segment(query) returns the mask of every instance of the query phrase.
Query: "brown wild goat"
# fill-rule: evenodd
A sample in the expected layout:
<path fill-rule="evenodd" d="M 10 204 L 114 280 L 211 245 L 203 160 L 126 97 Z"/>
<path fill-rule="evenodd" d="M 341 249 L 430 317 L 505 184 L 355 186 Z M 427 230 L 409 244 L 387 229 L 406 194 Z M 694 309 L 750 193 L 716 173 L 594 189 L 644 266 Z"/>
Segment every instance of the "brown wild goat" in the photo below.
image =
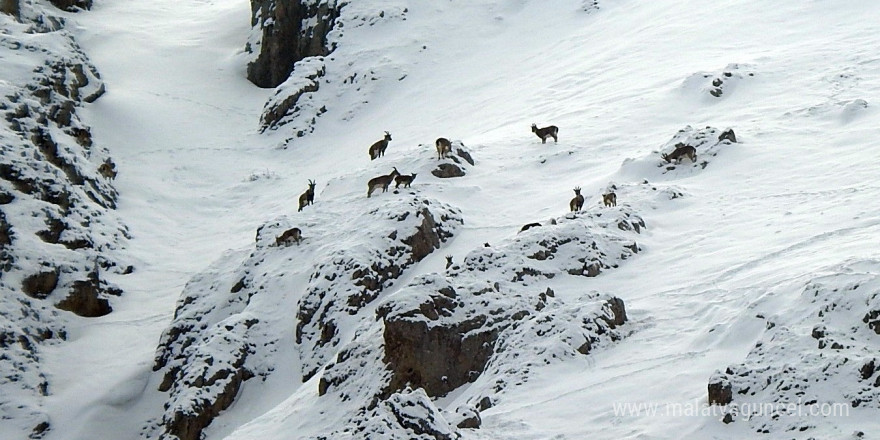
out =
<path fill-rule="evenodd" d="M 276 245 L 280 246 L 283 245 L 288 245 L 292 241 L 299 244 L 302 238 L 301 231 L 300 229 L 295 227 L 290 229 L 286 231 L 276 238 Z"/>
<path fill-rule="evenodd" d="M 299 200 L 299 206 L 298 211 L 302 211 L 305 206 L 313 204 L 314 200 L 314 193 L 316 182 L 309 179 L 308 189 L 304 193 L 300 195 Z"/>
<path fill-rule="evenodd" d="M 683 143 L 677 143 L 675 149 L 672 153 L 668 154 L 662 154 L 661 157 L 668 163 L 674 160 L 676 163 L 680 163 L 682 158 L 685 157 L 689 158 L 695 164 L 697 159 L 696 151 L 695 147 L 687 145 Z"/>
<path fill-rule="evenodd" d="M 440 137 L 435 142 L 435 146 L 437 150 L 438 154 L 438 160 L 446 157 L 452 151 L 452 147 L 451 143 L 448 139 Z"/>
<path fill-rule="evenodd" d="M 540 138 L 542 139 L 542 143 L 546 143 L 547 137 L 552 137 L 554 140 L 554 142 L 558 142 L 557 136 L 558 134 L 558 127 L 553 125 L 546 127 L 542 128 L 538 128 L 536 124 L 533 123 L 531 127 L 532 131 Z"/>
<path fill-rule="evenodd" d="M 395 181 L 396 185 L 395 188 L 399 188 L 402 183 L 405 188 L 409 188 L 411 183 L 416 178 L 416 172 L 408 176 L 406 175 L 399 175 L 395 177 Z"/>
<path fill-rule="evenodd" d="M 369 180 L 368 185 L 368 198 L 371 196 L 372 192 L 379 188 L 382 188 L 382 192 L 387 192 L 388 187 L 395 177 L 400 175 L 398 171 L 395 167 L 391 173 L 387 175 L 379 176 Z"/>
<path fill-rule="evenodd" d="M 610 192 L 606 194 L 603 194 L 603 202 L 604 206 L 609 207 L 616 206 L 617 204 L 617 198 L 615 193 L 614 192 Z"/>
<path fill-rule="evenodd" d="M 97 168 L 99 173 L 106 178 L 110 179 L 114 179 L 117 175 L 116 167 L 112 160 L 109 158 Z"/>
<path fill-rule="evenodd" d="M 369 153 L 371 160 L 375 160 L 379 157 L 384 156 L 384 154 L 390 140 L 392 140 L 391 136 L 389 132 L 385 131 L 384 139 L 378 141 L 371 145 L 369 149 Z"/>
<path fill-rule="evenodd" d="M 581 194 L 581 188 L 577 186 L 574 190 L 576 195 L 570 202 L 570 211 L 575 212 L 581 211 L 584 203 L 584 198 Z"/>

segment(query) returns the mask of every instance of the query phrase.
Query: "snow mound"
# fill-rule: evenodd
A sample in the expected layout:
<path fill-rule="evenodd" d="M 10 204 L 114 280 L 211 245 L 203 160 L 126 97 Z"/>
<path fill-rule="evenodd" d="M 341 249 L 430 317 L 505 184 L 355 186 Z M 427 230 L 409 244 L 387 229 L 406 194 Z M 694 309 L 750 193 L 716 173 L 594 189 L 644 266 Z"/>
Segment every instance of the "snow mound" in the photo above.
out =
<path fill-rule="evenodd" d="M 714 72 L 698 72 L 691 75 L 682 83 L 681 88 L 684 93 L 696 96 L 706 101 L 711 101 L 730 96 L 743 83 L 755 77 L 756 73 L 755 67 L 749 64 L 732 63 L 727 65 L 725 68 Z"/>
<path fill-rule="evenodd" d="M 727 147 L 737 141 L 732 129 L 722 130 L 708 126 L 704 128 L 697 129 L 687 126 L 679 131 L 657 151 L 638 159 L 626 159 L 621 166 L 620 175 L 635 179 L 664 180 L 678 179 L 692 176 L 700 172 L 707 167 L 712 160 Z M 687 157 L 682 157 L 679 161 L 662 159 L 663 154 L 671 154 L 680 146 L 687 146 L 694 147 L 696 151 L 696 161 L 692 161 Z"/>

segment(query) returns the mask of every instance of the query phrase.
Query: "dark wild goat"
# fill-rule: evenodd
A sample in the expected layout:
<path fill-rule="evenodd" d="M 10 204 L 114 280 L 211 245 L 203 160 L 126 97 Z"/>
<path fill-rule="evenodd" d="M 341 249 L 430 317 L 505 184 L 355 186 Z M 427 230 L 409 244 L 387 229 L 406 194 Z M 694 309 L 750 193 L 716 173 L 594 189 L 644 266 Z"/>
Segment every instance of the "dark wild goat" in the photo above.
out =
<path fill-rule="evenodd" d="M 372 161 L 380 157 L 384 156 L 388 143 L 392 140 L 391 136 L 389 132 L 385 131 L 385 134 L 383 139 L 376 142 L 370 146 L 369 150 L 369 154 Z"/>
<path fill-rule="evenodd" d="M 554 142 L 559 142 L 557 137 L 558 133 L 558 127 L 553 125 L 542 128 L 538 128 L 536 124 L 533 123 L 531 127 L 533 133 L 535 133 L 538 137 L 542 139 L 542 143 L 546 143 L 547 137 L 552 137 L 554 140 Z"/>
<path fill-rule="evenodd" d="M 309 179 L 308 189 L 304 193 L 300 195 L 299 200 L 299 206 L 298 211 L 302 211 L 303 208 L 314 203 L 314 199 L 316 182 Z"/>
<path fill-rule="evenodd" d="M 581 194 L 581 188 L 577 186 L 574 190 L 576 195 L 570 202 L 570 210 L 573 212 L 577 212 L 581 211 L 584 203 L 584 198 Z"/>
<path fill-rule="evenodd" d="M 399 175 L 395 177 L 395 184 L 396 182 L 395 188 L 399 188 L 401 184 L 406 188 L 409 188 L 411 183 L 416 178 L 416 173 L 409 175 Z"/>

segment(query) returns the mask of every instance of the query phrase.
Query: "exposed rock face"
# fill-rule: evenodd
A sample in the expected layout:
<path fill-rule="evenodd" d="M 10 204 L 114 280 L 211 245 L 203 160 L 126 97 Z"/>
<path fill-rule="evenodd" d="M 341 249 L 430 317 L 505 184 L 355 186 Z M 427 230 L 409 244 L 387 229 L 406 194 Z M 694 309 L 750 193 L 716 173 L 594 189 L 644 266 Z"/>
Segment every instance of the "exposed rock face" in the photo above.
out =
<path fill-rule="evenodd" d="M 252 26 L 261 29 L 262 35 L 257 48 L 249 47 L 248 50 L 259 51 L 257 58 L 248 65 L 248 79 L 259 87 L 270 88 L 279 86 L 287 80 L 294 68 L 295 63 L 308 57 L 326 55 L 333 49 L 328 47 L 327 36 L 339 15 L 339 7 L 335 0 L 252 0 Z"/>
<path fill-rule="evenodd" d="M 98 172 L 99 165 L 109 157 L 108 151 L 92 141 L 90 128 L 79 118 L 78 109 L 102 95 L 104 87 L 98 72 L 64 26 L 64 19 L 56 16 L 57 8 L 46 3 L 3 0 L 0 6 L 1 11 L 14 16 L 0 15 L 0 72 L 4 81 L 0 81 L 0 229 L 0 335 L 3 357 L 0 367 L 0 396 L 15 396 L 13 400 L 0 397 L 0 418 L 20 431 L 20 438 L 43 436 L 51 427 L 40 403 L 51 389 L 41 369 L 40 345 L 64 339 L 66 323 L 77 316 L 59 310 L 71 310 L 84 316 L 97 316 L 110 311 L 108 297 L 119 293 L 118 289 L 102 280 L 101 274 L 111 271 L 121 273 L 117 251 L 125 241 L 126 231 L 114 212 L 116 192 L 111 183 Z M 64 9 L 87 8 L 91 1 L 52 2 Z"/>
<path fill-rule="evenodd" d="M 805 285 L 800 281 L 776 290 L 774 296 L 788 299 L 788 305 L 773 308 L 782 311 L 768 318 L 765 333 L 742 362 L 728 367 L 724 373 L 717 373 L 709 380 L 710 403 L 735 403 L 741 406 L 775 404 L 774 410 L 752 415 L 747 422 L 754 431 L 765 433 L 780 433 L 803 432 L 807 436 L 816 426 L 813 419 L 818 413 L 825 417 L 843 417 L 851 408 L 863 408 L 877 412 L 880 407 L 880 377 L 875 367 L 877 360 L 877 335 L 863 317 L 880 310 L 880 260 L 851 261 L 821 272 Z M 868 426 L 850 425 L 848 429 L 862 428 L 867 432 Z"/>
<path fill-rule="evenodd" d="M 708 386 L 708 401 L 710 405 L 726 405 L 732 402 L 732 391 L 730 382 L 728 376 L 719 374 L 712 377 Z"/>
<path fill-rule="evenodd" d="M 20 7 L 19 0 L 0 0 L 0 13 L 4 13 L 10 15 L 14 17 L 18 17 L 19 15 Z"/>

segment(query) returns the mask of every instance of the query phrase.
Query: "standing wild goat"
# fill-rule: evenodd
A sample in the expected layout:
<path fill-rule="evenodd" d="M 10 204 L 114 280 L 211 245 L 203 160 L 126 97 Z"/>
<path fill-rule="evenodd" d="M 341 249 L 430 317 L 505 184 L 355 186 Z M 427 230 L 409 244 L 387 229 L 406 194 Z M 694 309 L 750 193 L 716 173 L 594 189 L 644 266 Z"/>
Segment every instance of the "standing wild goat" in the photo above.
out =
<path fill-rule="evenodd" d="M 408 176 L 406 175 L 399 175 L 395 177 L 396 184 L 395 188 L 399 188 L 402 183 L 405 188 L 409 188 L 411 183 L 416 178 L 416 172 Z"/>
<path fill-rule="evenodd" d="M 532 131 L 540 138 L 542 139 L 542 143 L 546 143 L 547 137 L 552 137 L 554 140 L 554 142 L 558 142 L 557 136 L 558 134 L 558 127 L 553 125 L 546 127 L 542 128 L 538 128 L 536 124 L 533 123 L 531 127 Z"/>
<path fill-rule="evenodd" d="M 683 157 L 688 157 L 695 164 L 697 159 L 696 151 L 695 147 L 687 145 L 683 143 L 677 143 L 675 149 L 672 153 L 668 154 L 662 154 L 661 157 L 667 162 L 672 162 L 673 160 L 677 163 L 680 163 Z"/>
<path fill-rule="evenodd" d="M 452 151 L 452 147 L 451 143 L 448 139 L 440 137 L 436 140 L 435 144 L 438 154 L 438 160 L 446 157 Z"/>
<path fill-rule="evenodd" d="M 287 245 L 292 241 L 299 244 L 302 238 L 301 231 L 299 228 L 294 227 L 286 231 L 276 238 L 276 245 Z"/>
<path fill-rule="evenodd" d="M 304 193 L 300 195 L 299 200 L 299 206 L 298 211 L 302 211 L 305 206 L 313 204 L 314 200 L 314 193 L 316 182 L 309 179 L 308 189 Z"/>
<path fill-rule="evenodd" d="M 617 204 L 617 198 L 615 193 L 614 192 L 610 192 L 606 194 L 603 194 L 603 202 L 604 206 L 609 207 L 616 206 Z"/>
<path fill-rule="evenodd" d="M 379 176 L 369 180 L 368 185 L 368 192 L 367 196 L 370 197 L 373 191 L 379 188 L 382 188 L 383 192 L 387 192 L 388 187 L 395 177 L 400 175 L 398 171 L 395 167 L 391 173 L 387 175 Z"/>
<path fill-rule="evenodd" d="M 385 134 L 383 139 L 376 142 L 370 146 L 369 150 L 369 154 L 372 161 L 379 157 L 384 156 L 384 154 L 390 140 L 392 140 L 391 136 L 389 132 L 385 131 Z"/>
<path fill-rule="evenodd" d="M 575 186 L 574 191 L 576 195 L 570 202 L 570 211 L 575 212 L 581 211 L 584 203 L 584 198 L 581 194 L 581 188 Z"/>

